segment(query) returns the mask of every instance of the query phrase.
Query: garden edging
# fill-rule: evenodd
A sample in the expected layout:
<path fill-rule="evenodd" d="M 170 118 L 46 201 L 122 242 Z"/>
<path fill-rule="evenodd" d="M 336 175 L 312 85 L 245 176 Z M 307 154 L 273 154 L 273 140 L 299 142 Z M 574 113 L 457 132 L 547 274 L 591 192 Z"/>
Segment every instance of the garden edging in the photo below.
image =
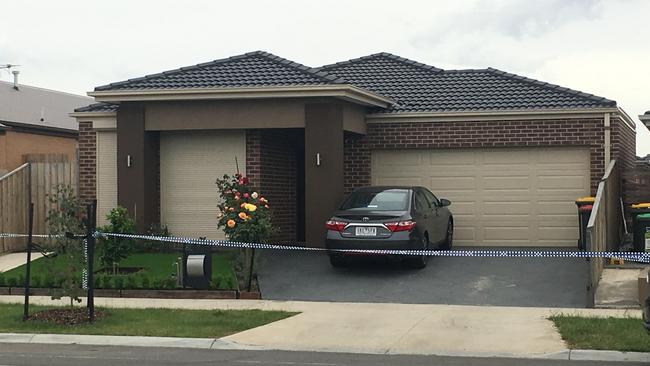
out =
<path fill-rule="evenodd" d="M 257 300 L 262 298 L 260 292 L 254 292 L 231 290 L 155 290 L 133 289 L 95 289 L 93 294 L 97 297 L 122 298 L 153 298 L 176 299 L 253 299 Z M 24 287 L 0 287 L 0 295 L 24 295 Z M 30 295 L 37 296 L 50 296 L 52 288 L 30 288 Z"/>

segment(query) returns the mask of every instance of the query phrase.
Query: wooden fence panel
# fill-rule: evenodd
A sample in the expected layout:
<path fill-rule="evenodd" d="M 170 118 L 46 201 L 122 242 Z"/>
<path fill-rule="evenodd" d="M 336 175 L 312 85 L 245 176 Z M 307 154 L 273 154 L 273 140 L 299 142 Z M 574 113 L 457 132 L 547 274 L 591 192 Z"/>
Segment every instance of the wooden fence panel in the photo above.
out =
<path fill-rule="evenodd" d="M 24 164 L 13 171 L 8 173 L 0 178 L 0 232 L 8 233 L 27 233 L 28 218 L 27 213 L 30 198 L 29 185 L 29 164 Z M 0 252 L 24 250 L 26 247 L 26 238 L 0 238 Z"/>
<path fill-rule="evenodd" d="M 46 218 L 49 211 L 53 208 L 49 198 L 55 193 L 58 186 L 63 185 L 70 185 L 76 193 L 77 189 L 77 177 L 76 164 L 66 160 L 57 155 L 27 155 L 23 157 L 29 162 L 0 178 L 0 232 L 7 233 L 27 233 L 28 217 L 28 207 L 30 201 L 34 203 L 34 223 L 33 232 L 39 234 L 48 232 Z M 0 253 L 24 250 L 26 246 L 26 239 L 0 238 Z"/>
<path fill-rule="evenodd" d="M 614 251 L 618 251 L 622 238 L 622 220 L 620 200 L 621 196 L 621 180 L 618 167 L 615 160 L 612 160 L 608 166 L 606 172 L 598 186 L 596 197 L 587 227 L 587 251 L 597 252 Z M 588 306 L 594 307 L 595 303 L 595 295 L 604 267 L 606 258 L 589 258 L 590 268 L 587 285 Z"/>

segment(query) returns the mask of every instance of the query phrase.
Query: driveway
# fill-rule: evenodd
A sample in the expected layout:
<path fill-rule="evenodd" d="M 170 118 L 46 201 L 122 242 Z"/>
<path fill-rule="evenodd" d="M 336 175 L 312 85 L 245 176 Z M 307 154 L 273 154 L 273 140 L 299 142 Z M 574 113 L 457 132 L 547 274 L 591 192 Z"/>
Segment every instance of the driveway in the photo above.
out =
<path fill-rule="evenodd" d="M 259 280 L 263 298 L 278 300 L 329 301 L 344 302 L 371 302 L 472 305 L 555 307 L 586 307 L 586 280 L 589 267 L 585 259 L 569 258 L 474 258 L 467 257 L 431 258 L 426 268 L 421 270 L 409 269 L 397 262 L 384 258 L 357 258 L 346 268 L 334 268 L 330 266 L 327 256 L 322 253 L 275 251 L 266 251 L 260 261 Z"/>

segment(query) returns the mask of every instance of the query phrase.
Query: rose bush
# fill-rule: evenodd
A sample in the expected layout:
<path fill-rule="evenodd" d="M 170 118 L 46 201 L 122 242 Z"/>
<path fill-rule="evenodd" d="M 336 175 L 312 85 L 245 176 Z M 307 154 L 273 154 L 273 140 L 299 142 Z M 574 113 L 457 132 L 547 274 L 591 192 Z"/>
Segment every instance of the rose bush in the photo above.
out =
<path fill-rule="evenodd" d="M 218 219 L 218 227 L 224 231 L 226 235 L 231 241 L 263 243 L 268 241 L 273 231 L 273 227 L 271 223 L 271 218 L 269 202 L 252 187 L 247 177 L 240 174 L 236 174 L 233 176 L 226 175 L 216 181 L 221 201 L 218 207 L 220 211 Z"/>

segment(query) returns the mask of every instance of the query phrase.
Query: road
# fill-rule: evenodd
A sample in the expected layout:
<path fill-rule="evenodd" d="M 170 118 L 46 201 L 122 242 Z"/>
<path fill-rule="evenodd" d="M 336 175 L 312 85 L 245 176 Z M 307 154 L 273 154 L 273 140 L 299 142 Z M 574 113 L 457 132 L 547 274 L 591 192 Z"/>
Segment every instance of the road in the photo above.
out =
<path fill-rule="evenodd" d="M 540 360 L 504 358 L 479 358 L 397 355 L 382 355 L 308 352 L 210 350 L 169 348 L 121 347 L 96 346 L 62 345 L 6 344 L 0 343 L 0 366 L 65 366 L 88 365 L 98 366 L 131 365 L 143 366 L 154 365 L 180 365 L 184 364 L 199 365 L 248 366 L 341 366 L 348 365 L 371 366 L 383 365 L 410 366 L 426 365 L 431 366 L 509 366 L 519 365 L 538 366 L 583 365 L 611 365 L 613 362 L 587 362 L 560 360 Z M 643 365 L 639 363 L 625 362 L 626 366 Z"/>

